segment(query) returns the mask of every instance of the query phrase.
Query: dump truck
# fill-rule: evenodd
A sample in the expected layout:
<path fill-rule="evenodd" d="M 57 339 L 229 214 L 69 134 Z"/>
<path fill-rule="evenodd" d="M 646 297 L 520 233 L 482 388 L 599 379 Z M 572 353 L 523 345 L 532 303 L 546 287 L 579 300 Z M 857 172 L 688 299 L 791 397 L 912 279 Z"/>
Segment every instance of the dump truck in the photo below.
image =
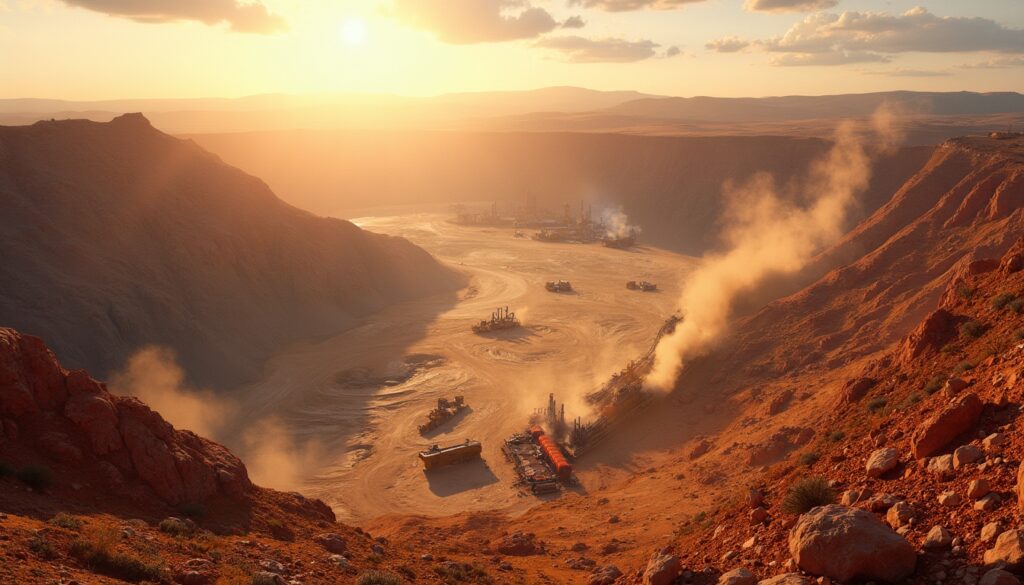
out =
<path fill-rule="evenodd" d="M 479 458 L 482 451 L 481 445 L 478 441 L 467 439 L 464 443 L 457 444 L 445 447 L 441 447 L 435 444 L 425 451 L 421 451 L 418 455 L 424 466 L 427 471 L 448 465 L 465 461 L 475 458 Z"/>
<path fill-rule="evenodd" d="M 572 292 L 573 288 L 570 282 L 566 280 L 559 280 L 555 281 L 550 281 L 546 282 L 545 287 L 550 292 L 562 293 L 560 292 Z"/>
<path fill-rule="evenodd" d="M 475 334 L 486 333 L 499 330 L 517 328 L 522 325 L 516 317 L 514 312 L 510 312 L 507 306 L 504 309 L 498 308 L 491 316 L 489 320 L 482 320 L 471 328 Z"/>
<path fill-rule="evenodd" d="M 626 284 L 626 288 L 630 290 L 638 290 L 644 292 L 653 292 L 657 290 L 657 285 L 653 283 L 646 281 L 628 281 Z"/>
<path fill-rule="evenodd" d="M 463 396 L 460 395 L 451 400 L 443 397 L 438 399 L 436 407 L 428 413 L 427 421 L 419 426 L 419 431 L 422 435 L 435 429 L 468 408 Z"/>

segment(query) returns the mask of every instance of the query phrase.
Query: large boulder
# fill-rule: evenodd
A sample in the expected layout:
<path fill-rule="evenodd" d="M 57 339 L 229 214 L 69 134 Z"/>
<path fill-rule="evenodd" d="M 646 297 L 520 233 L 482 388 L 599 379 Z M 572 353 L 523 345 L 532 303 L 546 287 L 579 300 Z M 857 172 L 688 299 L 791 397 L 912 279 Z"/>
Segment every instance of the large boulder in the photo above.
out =
<path fill-rule="evenodd" d="M 798 567 L 804 571 L 842 582 L 856 580 L 873 580 L 897 582 L 912 574 L 916 565 L 916 551 L 908 541 L 885 525 L 874 515 L 863 510 L 833 504 L 815 508 L 800 517 L 789 538 L 789 550 Z"/>
<path fill-rule="evenodd" d="M 675 581 L 681 570 L 681 565 L 679 559 L 676 555 L 665 553 L 659 553 L 650 559 L 643 575 L 643 585 L 670 585 Z"/>
<path fill-rule="evenodd" d="M 980 398 L 973 392 L 965 394 L 946 406 L 942 410 L 925 421 L 917 428 L 911 440 L 911 447 L 914 457 L 918 459 L 931 456 L 948 446 L 954 439 L 973 428 L 977 423 L 982 413 L 983 404 Z"/>
<path fill-rule="evenodd" d="M 1015 571 L 1024 568 L 1024 532 L 1017 530 L 1007 530 L 998 536 L 992 549 L 987 550 L 984 554 L 984 561 L 987 566 L 998 566 Z"/>
<path fill-rule="evenodd" d="M 868 377 L 861 377 L 848 380 L 844 385 L 840 393 L 841 399 L 841 404 L 847 405 L 855 403 L 861 400 L 877 383 L 875 379 Z"/>
<path fill-rule="evenodd" d="M 944 309 L 938 309 L 929 315 L 904 341 L 898 353 L 898 362 L 905 365 L 912 364 L 925 354 L 937 351 L 946 344 L 949 339 L 956 335 L 956 329 L 957 321 L 956 317 Z"/>
<path fill-rule="evenodd" d="M 866 470 L 869 477 L 877 478 L 894 469 L 899 464 L 899 454 L 897 450 L 893 448 L 883 448 L 873 452 L 868 459 L 866 465 Z"/>

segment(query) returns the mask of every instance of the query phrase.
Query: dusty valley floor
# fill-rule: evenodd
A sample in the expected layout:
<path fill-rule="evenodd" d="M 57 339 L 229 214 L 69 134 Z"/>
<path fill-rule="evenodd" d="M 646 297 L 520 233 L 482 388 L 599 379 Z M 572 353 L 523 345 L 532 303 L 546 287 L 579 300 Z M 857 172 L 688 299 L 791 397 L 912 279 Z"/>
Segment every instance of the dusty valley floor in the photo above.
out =
<path fill-rule="evenodd" d="M 549 391 L 567 402 L 567 416 L 585 414 L 576 400 L 646 349 L 664 319 L 675 310 L 680 283 L 697 260 L 644 246 L 626 251 L 594 245 L 544 243 L 514 236 L 514 230 L 456 226 L 440 215 L 362 218 L 355 223 L 371 231 L 405 237 L 468 275 L 471 281 L 456 302 L 440 298 L 394 305 L 330 339 L 291 348 L 269 361 L 263 381 L 241 389 L 252 420 L 276 416 L 304 449 L 300 460 L 311 471 L 300 491 L 330 503 L 342 521 L 355 522 L 386 514 L 442 514 L 499 508 L 516 514 L 539 502 L 514 487 L 515 475 L 499 449 L 504 438 L 524 427 L 531 411 L 544 405 Z M 425 474 L 415 454 L 433 443 L 451 444 L 470 438 L 483 442 L 483 460 Z M 601 489 L 630 473 L 621 465 L 608 465 L 616 450 L 610 445 L 601 456 L 578 464 L 581 491 Z M 424 437 L 416 429 L 438 398 L 464 395 L 471 409 Z M 473 334 L 470 326 L 499 306 L 515 310 L 525 327 L 488 336 Z M 577 292 L 558 295 L 544 290 L 545 280 L 570 279 Z M 626 290 L 626 280 L 656 281 L 661 292 L 645 293 Z"/>

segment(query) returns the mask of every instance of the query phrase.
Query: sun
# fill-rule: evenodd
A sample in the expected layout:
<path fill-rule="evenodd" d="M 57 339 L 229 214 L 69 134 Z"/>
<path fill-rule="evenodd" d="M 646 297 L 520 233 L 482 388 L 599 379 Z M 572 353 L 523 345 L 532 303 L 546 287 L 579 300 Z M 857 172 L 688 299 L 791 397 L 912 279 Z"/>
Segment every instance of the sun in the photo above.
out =
<path fill-rule="evenodd" d="M 342 23 L 339 30 L 340 38 L 346 43 L 354 46 L 363 44 L 367 41 L 368 35 L 368 30 L 365 21 L 360 18 L 349 18 Z"/>

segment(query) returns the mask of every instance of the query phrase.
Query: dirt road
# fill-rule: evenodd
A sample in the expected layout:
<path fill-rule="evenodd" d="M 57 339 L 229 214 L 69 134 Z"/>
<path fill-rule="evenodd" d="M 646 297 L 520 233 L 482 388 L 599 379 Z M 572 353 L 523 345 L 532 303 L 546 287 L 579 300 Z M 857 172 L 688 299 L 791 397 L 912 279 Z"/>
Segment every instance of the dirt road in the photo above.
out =
<path fill-rule="evenodd" d="M 311 446 L 309 477 L 302 490 L 331 504 L 341 520 L 352 522 L 386 514 L 443 514 L 466 510 L 501 509 L 523 511 L 538 501 L 513 488 L 514 474 L 499 450 L 503 439 L 523 427 L 530 412 L 544 405 L 549 391 L 566 404 L 567 416 L 584 414 L 577 400 L 646 348 L 663 321 L 674 309 L 681 280 L 695 263 L 694 259 L 646 247 L 620 251 L 596 245 L 546 243 L 514 237 L 513 230 L 455 226 L 436 214 L 355 220 L 367 230 L 406 237 L 470 276 L 470 284 L 456 300 L 429 299 L 393 306 L 332 339 L 291 348 L 269 362 L 264 380 L 241 390 L 251 417 L 275 414 L 299 442 Z M 415 454 L 433 443 L 448 444 L 474 438 L 483 442 L 483 461 L 425 474 Z M 458 394 L 464 395 L 471 409 L 424 438 L 416 429 L 439 398 Z M 489 336 L 472 334 L 470 326 L 500 306 L 516 311 L 525 327 Z M 570 279 L 577 292 L 559 295 L 545 291 L 545 280 Z M 658 283 L 661 293 L 627 291 L 625 280 L 644 279 Z M 583 488 L 607 480 L 584 470 L 580 475 Z"/>

